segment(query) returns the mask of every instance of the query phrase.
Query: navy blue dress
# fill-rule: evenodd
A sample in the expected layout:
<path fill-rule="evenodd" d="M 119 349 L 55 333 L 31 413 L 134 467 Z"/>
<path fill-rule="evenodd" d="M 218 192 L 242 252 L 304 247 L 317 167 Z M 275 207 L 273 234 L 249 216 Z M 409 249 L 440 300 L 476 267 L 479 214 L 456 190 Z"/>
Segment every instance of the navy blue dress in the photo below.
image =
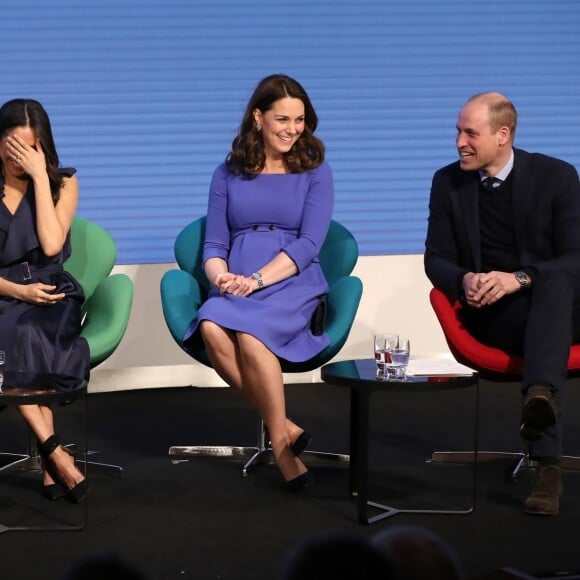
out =
<path fill-rule="evenodd" d="M 0 350 L 5 352 L 6 359 L 5 370 L 64 374 L 77 378 L 89 378 L 90 354 L 86 340 L 80 337 L 81 325 L 81 307 L 84 300 L 83 289 L 73 276 L 63 270 L 63 263 L 71 254 L 70 233 L 61 252 L 56 256 L 48 257 L 43 253 L 37 235 L 34 190 L 31 181 L 28 190 L 13 215 L 4 203 L 0 203 L 0 276 L 15 283 L 26 284 L 41 282 L 57 286 L 55 293 L 65 292 L 67 297 L 53 305 L 37 305 L 0 295 Z M 62 169 L 64 176 L 74 176 L 75 169 Z M 4 184 L 0 176 L 2 198 Z"/>

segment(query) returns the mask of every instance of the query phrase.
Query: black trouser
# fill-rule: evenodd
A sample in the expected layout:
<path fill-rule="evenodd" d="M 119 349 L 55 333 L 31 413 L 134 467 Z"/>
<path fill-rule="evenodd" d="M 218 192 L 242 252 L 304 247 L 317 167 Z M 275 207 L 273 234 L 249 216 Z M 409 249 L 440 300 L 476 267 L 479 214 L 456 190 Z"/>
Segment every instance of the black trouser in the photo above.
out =
<path fill-rule="evenodd" d="M 571 343 L 580 338 L 580 280 L 563 271 L 537 276 L 531 288 L 506 296 L 493 305 L 479 309 L 466 308 L 465 322 L 470 331 L 482 342 L 514 354 L 522 354 L 524 361 L 522 388 L 523 394 L 531 384 L 544 384 L 552 387 L 559 412 L 559 419 L 553 427 L 547 430 L 544 436 L 530 445 L 531 457 L 560 457 L 562 453 L 561 446 L 561 421 L 569 351 Z"/>

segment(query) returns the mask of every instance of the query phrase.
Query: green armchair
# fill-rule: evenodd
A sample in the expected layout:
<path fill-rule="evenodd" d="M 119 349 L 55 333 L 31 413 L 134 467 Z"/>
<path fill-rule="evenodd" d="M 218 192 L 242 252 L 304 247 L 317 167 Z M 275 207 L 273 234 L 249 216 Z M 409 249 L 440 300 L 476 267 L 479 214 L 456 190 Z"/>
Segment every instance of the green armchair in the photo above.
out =
<path fill-rule="evenodd" d="M 117 254 L 115 243 L 109 233 L 96 223 L 76 216 L 71 229 L 72 254 L 63 266 L 81 283 L 85 293 L 85 301 L 83 307 L 84 320 L 81 334 L 88 342 L 90 351 L 91 369 L 103 362 L 116 350 L 124 335 L 128 324 L 133 298 L 133 283 L 126 274 L 110 274 L 115 263 Z"/>
<path fill-rule="evenodd" d="M 91 369 L 104 361 L 116 350 L 124 335 L 128 325 L 134 293 L 132 280 L 125 274 L 111 274 L 117 255 L 116 245 L 109 232 L 96 223 L 82 217 L 75 217 L 71 229 L 71 255 L 64 265 L 66 271 L 70 272 L 81 284 L 85 293 L 85 301 L 82 308 L 83 318 L 81 334 L 89 344 Z M 86 463 L 90 466 L 91 472 L 118 476 L 122 475 L 122 468 L 118 466 L 90 461 Z"/>
<path fill-rule="evenodd" d="M 128 324 L 133 298 L 133 283 L 126 274 L 110 274 L 115 263 L 117 253 L 114 241 L 110 234 L 98 224 L 83 218 L 75 217 L 71 229 L 71 240 L 72 254 L 64 265 L 65 270 L 71 273 L 80 283 L 85 293 L 85 301 L 82 308 L 83 320 L 81 335 L 87 340 L 90 351 L 90 363 L 93 368 L 108 358 L 115 350 L 123 338 Z M 36 439 L 30 429 L 26 454 L 0 453 L 0 457 L 7 457 L 12 461 L 0 468 L 0 472 L 39 470 L 40 464 Z M 122 468 L 118 466 L 86 461 L 92 472 L 118 476 L 122 475 Z"/>

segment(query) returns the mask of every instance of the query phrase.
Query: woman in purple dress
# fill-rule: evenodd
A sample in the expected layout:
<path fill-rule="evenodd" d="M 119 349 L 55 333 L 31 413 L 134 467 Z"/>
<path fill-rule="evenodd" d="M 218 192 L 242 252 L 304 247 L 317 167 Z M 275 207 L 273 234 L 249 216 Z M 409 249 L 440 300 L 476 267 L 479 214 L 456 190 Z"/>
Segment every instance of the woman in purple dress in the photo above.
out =
<path fill-rule="evenodd" d="M 59 162 L 47 113 L 36 100 L 16 99 L 6 102 L 0 109 L 0 162 L 2 193 L 0 208 L 0 349 L 6 353 L 6 369 L 10 371 L 22 370 L 35 373 L 54 373 L 88 379 L 90 357 L 87 342 L 80 336 L 81 308 L 84 297 L 82 288 L 71 275 L 63 271 L 63 263 L 70 254 L 70 228 L 78 202 L 78 183 L 73 170 L 59 169 Z M 79 502 L 85 497 L 87 486 L 86 479 L 78 469 L 70 452 L 60 444 L 54 433 L 53 414 L 50 407 L 30 404 L 19 406 L 20 412 L 38 439 L 44 467 L 43 488 L 45 495 L 51 499 L 66 496 L 70 501 Z"/>
<path fill-rule="evenodd" d="M 309 360 L 328 346 L 329 340 L 325 333 L 311 333 L 311 319 L 328 287 L 317 257 L 327 234 L 333 209 L 333 182 L 331 169 L 324 159 L 324 145 L 314 134 L 318 120 L 308 95 L 299 83 L 285 75 L 273 75 L 261 80 L 251 97 L 227 159 L 214 173 L 210 189 L 203 259 L 205 272 L 213 289 L 184 336 L 185 345 L 202 337 L 213 368 L 230 385 L 236 388 L 258 412 L 267 426 L 276 461 L 289 489 L 300 489 L 312 482 L 312 476 L 298 456 L 310 443 L 310 435 L 287 417 L 280 359 L 296 362 Z"/>

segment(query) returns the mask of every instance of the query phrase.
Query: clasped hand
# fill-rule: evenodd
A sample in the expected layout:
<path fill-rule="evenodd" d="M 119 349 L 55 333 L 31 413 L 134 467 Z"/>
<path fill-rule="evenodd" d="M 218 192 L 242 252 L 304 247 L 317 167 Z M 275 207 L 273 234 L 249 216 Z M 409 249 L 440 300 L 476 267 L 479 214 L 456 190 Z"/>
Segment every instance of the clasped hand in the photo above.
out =
<path fill-rule="evenodd" d="M 249 295 L 253 292 L 252 285 L 255 281 L 251 278 L 242 275 L 238 275 L 228 272 L 217 275 L 214 280 L 214 284 L 221 294 L 229 293 L 230 294 L 244 297 Z"/>
<path fill-rule="evenodd" d="M 468 305 L 475 308 L 481 308 L 492 304 L 496 302 L 506 295 L 511 294 L 517 291 L 521 288 L 513 273 L 494 271 L 487 273 L 469 273 L 464 276 L 463 281 L 463 287 L 466 299 Z"/>
<path fill-rule="evenodd" d="M 47 305 L 47 306 L 55 304 L 65 298 L 65 293 L 61 293 L 55 294 L 53 293 L 56 288 L 54 285 L 49 285 L 39 282 L 27 285 L 21 285 L 20 295 L 19 297 L 22 301 L 34 304 Z"/>

